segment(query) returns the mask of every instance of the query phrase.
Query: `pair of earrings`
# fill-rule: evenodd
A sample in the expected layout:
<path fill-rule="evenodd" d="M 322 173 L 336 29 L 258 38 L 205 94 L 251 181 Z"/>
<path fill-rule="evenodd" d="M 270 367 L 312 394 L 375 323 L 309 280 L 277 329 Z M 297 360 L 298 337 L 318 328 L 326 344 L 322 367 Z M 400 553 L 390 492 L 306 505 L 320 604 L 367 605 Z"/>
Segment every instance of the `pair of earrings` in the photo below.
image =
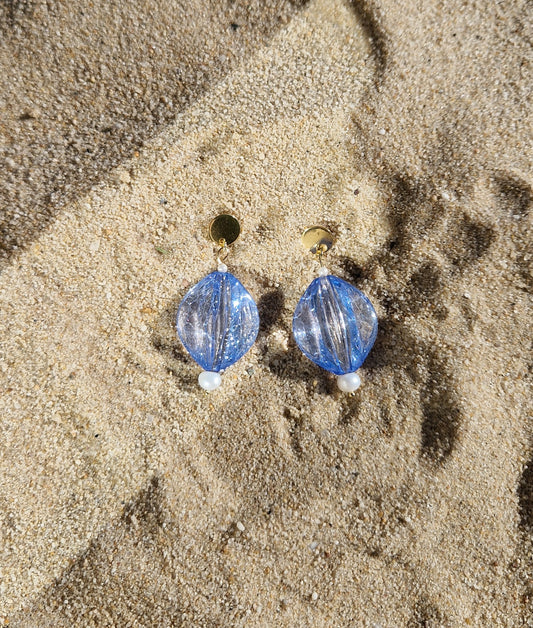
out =
<path fill-rule="evenodd" d="M 237 220 L 229 214 L 221 214 L 212 221 L 209 230 L 210 239 L 218 245 L 218 268 L 194 285 L 184 296 L 177 313 L 176 325 L 179 338 L 192 357 L 204 370 L 198 377 L 199 385 L 207 391 L 215 390 L 222 383 L 220 372 L 239 360 L 253 346 L 259 330 L 259 313 L 253 298 L 236 277 L 229 273 L 224 261 L 228 255 L 229 247 L 240 235 L 240 226 Z M 323 227 L 311 227 L 304 232 L 302 240 L 307 249 L 317 257 L 320 263 L 318 277 L 311 282 L 295 309 L 293 320 L 293 336 L 300 350 L 311 360 L 324 369 L 337 375 L 338 387 L 345 392 L 353 392 L 360 386 L 360 378 L 356 372 L 367 356 L 374 343 L 377 333 L 377 316 L 369 299 L 359 290 L 347 282 L 329 273 L 322 263 L 324 254 L 333 246 L 333 235 Z"/>

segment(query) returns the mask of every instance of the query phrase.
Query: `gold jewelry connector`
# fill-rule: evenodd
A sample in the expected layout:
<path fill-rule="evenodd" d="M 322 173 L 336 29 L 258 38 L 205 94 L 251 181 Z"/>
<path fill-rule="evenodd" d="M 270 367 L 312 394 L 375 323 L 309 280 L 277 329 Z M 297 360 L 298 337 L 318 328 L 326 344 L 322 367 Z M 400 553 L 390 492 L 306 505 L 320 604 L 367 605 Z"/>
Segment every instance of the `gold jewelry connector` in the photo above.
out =
<path fill-rule="evenodd" d="M 314 226 L 305 230 L 302 236 L 302 244 L 316 257 L 322 266 L 322 259 L 325 253 L 330 250 L 333 245 L 335 240 L 333 234 L 326 228 L 319 226 Z"/>
<path fill-rule="evenodd" d="M 220 214 L 213 219 L 209 226 L 209 238 L 218 245 L 217 256 L 218 263 L 224 267 L 223 263 L 229 254 L 229 246 L 237 240 L 240 234 L 240 225 L 238 220 L 234 217 L 228 214 Z"/>
<path fill-rule="evenodd" d="M 220 214 L 211 221 L 209 228 L 209 236 L 212 241 L 222 246 L 228 246 L 237 240 L 240 234 L 240 225 L 238 220 L 234 217 L 228 214 Z"/>

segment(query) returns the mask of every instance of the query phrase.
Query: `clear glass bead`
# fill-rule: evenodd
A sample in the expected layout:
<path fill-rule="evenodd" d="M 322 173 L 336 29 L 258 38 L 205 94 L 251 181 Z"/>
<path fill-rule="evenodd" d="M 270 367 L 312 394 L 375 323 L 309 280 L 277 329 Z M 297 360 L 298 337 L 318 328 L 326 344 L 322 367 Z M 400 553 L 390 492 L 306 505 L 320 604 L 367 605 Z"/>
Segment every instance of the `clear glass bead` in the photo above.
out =
<path fill-rule="evenodd" d="M 184 346 L 196 362 L 206 371 L 219 372 L 239 360 L 251 347 L 256 339 L 259 328 L 259 317 L 257 307 L 251 295 L 231 273 L 215 271 L 206 276 L 186 293 L 178 309 L 176 324 L 178 335 Z"/>
<path fill-rule="evenodd" d="M 314 362 L 323 368 L 337 375 L 342 375 L 356 371 L 363 363 L 374 343 L 377 333 L 377 316 L 369 299 L 359 290 L 347 282 L 332 275 L 317 277 L 309 286 L 297 305 L 293 319 L 293 332 L 296 342 L 303 353 Z"/>

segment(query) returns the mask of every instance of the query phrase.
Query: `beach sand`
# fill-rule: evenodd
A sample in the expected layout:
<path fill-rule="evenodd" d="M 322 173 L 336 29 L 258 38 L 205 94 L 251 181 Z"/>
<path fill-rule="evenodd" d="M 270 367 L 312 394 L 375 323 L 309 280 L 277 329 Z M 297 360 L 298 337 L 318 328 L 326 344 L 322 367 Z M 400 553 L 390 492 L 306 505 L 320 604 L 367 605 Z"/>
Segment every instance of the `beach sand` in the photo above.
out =
<path fill-rule="evenodd" d="M 533 460 L 529 369 L 531 363 L 531 6 L 457 2 L 315 1 L 246 12 L 244 3 L 185 8 L 169 3 L 147 22 L 144 3 L 131 9 L 122 57 L 136 67 L 131 89 L 145 81 L 137 37 L 149 41 L 165 24 L 174 27 L 176 43 L 165 48 L 163 67 L 195 67 L 196 46 L 209 34 L 201 81 L 193 73 L 179 90 L 170 74 L 151 78 L 166 112 L 147 121 L 145 95 L 136 106 L 122 62 L 110 55 L 106 80 L 95 77 L 102 95 L 99 104 L 82 86 L 80 96 L 59 97 L 67 61 L 62 56 L 38 59 L 54 78 L 3 88 L 2 112 L 12 107 L 5 94 L 20 98 L 1 130 L 8 146 L 1 187 L 7 208 L 17 198 L 17 217 L 4 215 L 4 267 L 0 277 L 0 616 L 8 626 L 533 626 Z M 338 239 L 326 262 L 331 271 L 355 284 L 371 298 L 379 317 L 379 337 L 362 370 L 362 386 L 354 395 L 337 390 L 334 378 L 307 361 L 291 338 L 291 314 L 318 266 L 300 244 L 301 231 L 314 223 L 328 225 Z M 187 289 L 216 267 L 213 245 L 206 238 L 208 222 L 221 210 L 237 215 L 243 227 L 226 263 L 260 306 L 261 330 L 252 351 L 224 373 L 222 387 L 209 395 L 199 388 L 199 370 L 174 335 L 175 310 Z M 6 4 L 3 28 L 11 28 L 12 57 L 2 54 L 2 65 L 15 75 L 23 52 L 29 60 L 50 40 L 67 56 L 68 39 L 45 28 L 47 5 L 29 2 Z M 81 136 L 99 146 L 76 162 L 53 139 L 66 133 L 61 121 L 75 114 L 83 122 Z M 99 67 L 108 53 L 97 34 L 117 23 L 97 3 L 81 39 L 95 36 L 89 67 Z M 93 132 L 110 92 L 117 96 L 112 122 L 132 136 L 122 145 L 122 133 Z M 41 118 L 50 99 L 56 122 Z M 231 34 L 245 30 L 244 40 L 235 50 Z"/>

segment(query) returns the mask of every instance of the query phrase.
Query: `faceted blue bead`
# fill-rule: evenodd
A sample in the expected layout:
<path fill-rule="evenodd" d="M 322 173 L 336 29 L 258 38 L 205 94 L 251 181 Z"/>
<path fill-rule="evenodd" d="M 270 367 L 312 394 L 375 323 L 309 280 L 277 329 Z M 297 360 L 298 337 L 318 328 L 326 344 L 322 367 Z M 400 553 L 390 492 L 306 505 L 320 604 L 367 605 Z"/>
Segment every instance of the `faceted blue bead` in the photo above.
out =
<path fill-rule="evenodd" d="M 259 317 L 257 307 L 252 297 L 244 287 L 231 273 L 215 271 L 206 276 L 189 290 L 184 297 L 178 309 L 176 325 L 180 340 L 196 362 L 205 370 L 219 372 L 239 360 L 252 346 L 257 336 L 259 328 Z"/>
<path fill-rule="evenodd" d="M 335 276 L 328 275 L 319 277 L 311 283 L 297 305 L 293 319 L 293 332 L 296 342 L 303 353 L 314 362 L 323 368 L 337 375 L 354 372 L 361 366 L 373 345 L 377 334 L 377 316 L 369 299 L 359 290 L 347 282 Z"/>

